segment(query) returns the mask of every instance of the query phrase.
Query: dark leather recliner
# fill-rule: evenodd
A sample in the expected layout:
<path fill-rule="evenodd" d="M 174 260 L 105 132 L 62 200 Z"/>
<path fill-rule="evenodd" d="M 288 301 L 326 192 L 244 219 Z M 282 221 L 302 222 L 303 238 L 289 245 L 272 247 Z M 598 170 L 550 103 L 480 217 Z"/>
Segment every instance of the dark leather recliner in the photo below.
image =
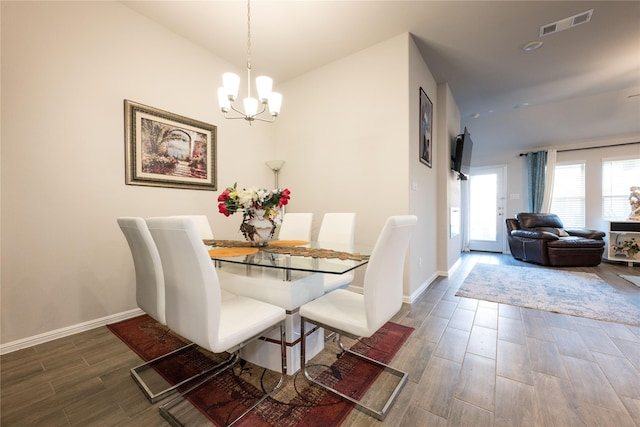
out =
<path fill-rule="evenodd" d="M 506 219 L 507 235 L 511 253 L 516 259 L 548 266 L 596 266 L 601 262 L 605 244 L 604 239 L 605 233 L 601 231 L 582 229 L 564 229 L 563 223 L 557 215 L 553 214 L 531 213 L 518 213 L 515 218 Z"/>

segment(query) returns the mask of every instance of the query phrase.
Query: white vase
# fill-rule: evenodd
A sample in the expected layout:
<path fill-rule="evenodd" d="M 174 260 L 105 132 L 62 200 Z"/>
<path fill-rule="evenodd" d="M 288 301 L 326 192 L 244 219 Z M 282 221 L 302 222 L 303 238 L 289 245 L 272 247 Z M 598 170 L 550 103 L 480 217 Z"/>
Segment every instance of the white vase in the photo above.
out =
<path fill-rule="evenodd" d="M 240 230 L 243 234 L 246 240 L 251 243 L 252 246 L 266 246 L 273 236 L 275 232 L 277 224 L 274 220 L 264 218 L 265 210 L 257 210 L 253 217 L 243 222 L 240 227 Z"/>

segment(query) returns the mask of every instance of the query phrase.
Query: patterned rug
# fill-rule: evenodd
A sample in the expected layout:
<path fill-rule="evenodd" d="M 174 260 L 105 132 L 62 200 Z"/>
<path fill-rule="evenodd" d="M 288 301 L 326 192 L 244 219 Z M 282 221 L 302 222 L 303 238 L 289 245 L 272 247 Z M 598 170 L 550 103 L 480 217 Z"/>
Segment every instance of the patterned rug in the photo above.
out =
<path fill-rule="evenodd" d="M 486 264 L 476 264 L 463 283 L 456 295 L 471 298 L 588 318 L 632 325 L 640 327 L 640 290 L 631 287 L 623 292 L 618 291 L 594 274 L 542 268 L 533 268 Z"/>
<path fill-rule="evenodd" d="M 237 425 L 244 426 L 281 426 L 285 427 L 322 426 L 339 426 L 353 408 L 352 404 L 319 387 L 310 385 L 302 373 L 298 372 L 292 377 L 288 377 L 283 387 L 272 397 L 261 404 Z M 220 375 L 191 398 L 189 405 L 197 407 L 200 417 L 205 416 L 216 425 L 224 425 L 247 407 L 266 389 L 271 389 L 280 374 L 243 361 L 233 370 Z M 144 315 L 106 326 L 144 360 L 149 360 L 184 345 L 186 341 L 146 315 Z M 332 351 L 323 351 L 312 360 L 316 369 L 324 370 L 323 375 L 331 377 L 337 388 L 356 390 L 355 394 L 364 394 L 381 371 L 373 366 L 347 355 L 336 358 L 336 344 L 327 341 L 327 345 Z M 382 362 L 389 362 L 412 333 L 413 328 L 389 322 L 371 337 L 354 342 L 344 339 L 345 345 L 353 344 L 352 349 Z M 213 365 L 227 355 L 216 355 L 201 349 L 188 351 L 178 358 L 172 358 L 153 367 L 168 382 L 173 384 L 204 368 Z"/>

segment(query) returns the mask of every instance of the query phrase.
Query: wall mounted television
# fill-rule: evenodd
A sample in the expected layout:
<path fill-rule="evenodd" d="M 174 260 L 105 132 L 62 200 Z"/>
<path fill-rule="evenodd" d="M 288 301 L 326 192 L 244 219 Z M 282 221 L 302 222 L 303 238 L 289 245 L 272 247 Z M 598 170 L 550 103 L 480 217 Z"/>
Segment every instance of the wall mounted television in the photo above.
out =
<path fill-rule="evenodd" d="M 454 150 L 452 158 L 452 170 L 458 174 L 459 179 L 463 180 L 467 180 L 470 172 L 471 156 L 473 147 L 473 143 L 467 128 L 465 126 L 464 133 L 456 136 Z"/>

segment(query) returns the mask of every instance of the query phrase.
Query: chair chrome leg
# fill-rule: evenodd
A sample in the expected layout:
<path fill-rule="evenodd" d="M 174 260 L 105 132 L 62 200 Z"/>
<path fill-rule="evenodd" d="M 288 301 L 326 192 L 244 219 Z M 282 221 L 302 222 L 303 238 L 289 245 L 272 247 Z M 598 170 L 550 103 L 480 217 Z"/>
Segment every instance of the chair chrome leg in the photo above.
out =
<path fill-rule="evenodd" d="M 389 397 L 386 401 L 381 410 L 376 409 L 365 405 L 358 400 L 344 394 L 337 390 L 318 381 L 311 376 L 307 369 L 306 358 L 306 347 L 305 324 L 305 319 L 301 317 L 301 364 L 305 377 L 311 382 L 318 385 L 343 398 L 355 404 L 358 409 L 367 414 L 381 421 L 385 418 L 388 412 L 406 383 L 409 376 L 404 372 L 391 367 L 390 366 L 361 354 L 357 353 L 345 348 L 340 339 L 338 339 L 338 343 L 343 353 L 347 353 L 367 361 L 381 368 L 399 378 L 399 382 L 391 393 Z M 327 325 L 322 325 L 322 327 L 327 328 Z"/>
<path fill-rule="evenodd" d="M 325 336 L 325 342 L 326 342 L 332 339 L 335 341 L 339 342 L 340 340 L 340 334 L 336 333 L 335 331 L 331 331 L 330 333 Z"/>
<path fill-rule="evenodd" d="M 159 409 L 163 417 L 173 426 L 181 427 L 185 426 L 171 412 L 171 408 L 179 403 L 190 393 L 201 387 L 226 370 L 232 368 L 239 360 L 239 349 L 233 353 L 234 360 L 222 367 L 217 371 L 210 375 L 202 381 L 182 393 L 170 401 L 162 405 Z M 253 410 L 256 406 L 275 393 L 283 384 L 285 380 L 287 371 L 286 356 L 286 347 L 285 322 L 279 323 L 281 351 L 281 375 L 279 380 L 273 389 L 263 395 L 240 415 L 226 425 L 228 427 L 233 425 L 243 418 L 247 414 Z"/>
<path fill-rule="evenodd" d="M 130 370 L 130 374 L 150 402 L 154 403 L 175 391 L 179 387 L 185 383 L 196 378 L 192 377 L 187 379 L 179 383 L 169 387 L 159 392 L 154 393 L 145 382 L 140 374 L 145 369 L 149 369 L 156 363 L 169 358 L 189 349 L 194 347 L 195 343 L 191 343 L 184 346 L 135 367 Z"/>

